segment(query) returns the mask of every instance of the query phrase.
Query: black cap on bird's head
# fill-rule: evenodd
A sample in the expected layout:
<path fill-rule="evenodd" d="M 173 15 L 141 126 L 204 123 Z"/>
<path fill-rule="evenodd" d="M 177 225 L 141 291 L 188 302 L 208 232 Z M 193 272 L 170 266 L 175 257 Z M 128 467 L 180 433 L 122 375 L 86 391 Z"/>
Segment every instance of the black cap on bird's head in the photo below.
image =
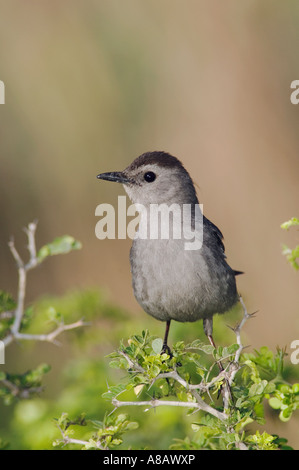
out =
<path fill-rule="evenodd" d="M 120 172 L 111 172 L 99 174 L 97 178 L 110 181 L 118 182 L 123 184 L 127 193 L 132 201 L 144 204 L 155 203 L 161 204 L 162 203 L 193 203 L 198 202 L 192 180 L 189 174 L 184 167 L 180 160 L 166 152 L 161 151 L 145 152 L 138 157 L 124 170 Z"/>

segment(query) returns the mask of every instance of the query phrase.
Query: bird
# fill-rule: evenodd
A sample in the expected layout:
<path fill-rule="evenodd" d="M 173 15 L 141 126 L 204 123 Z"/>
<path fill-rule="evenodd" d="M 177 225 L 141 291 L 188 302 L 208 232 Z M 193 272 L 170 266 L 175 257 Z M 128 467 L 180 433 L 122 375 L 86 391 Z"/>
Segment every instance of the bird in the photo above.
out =
<path fill-rule="evenodd" d="M 162 351 L 171 354 L 168 339 L 171 321 L 184 322 L 193 322 L 203 319 L 203 329 L 211 345 L 216 347 L 213 337 L 213 315 L 226 313 L 238 302 L 239 298 L 236 283 L 236 277 L 243 272 L 232 269 L 227 262 L 222 231 L 201 212 L 196 212 L 196 208 L 200 207 L 193 180 L 181 161 L 166 151 L 149 151 L 135 158 L 133 162 L 122 171 L 105 172 L 97 175 L 98 179 L 121 183 L 133 204 L 142 207 L 140 222 L 130 250 L 130 261 L 133 291 L 137 301 L 145 312 L 158 320 L 166 323 Z M 157 237 L 140 236 L 140 232 L 148 228 L 149 220 L 148 215 L 152 207 L 162 206 L 170 209 L 173 205 L 183 213 L 184 207 L 190 207 L 190 228 L 180 237 L 174 237 L 175 229 L 181 228 L 187 216 L 176 219 L 174 213 L 172 218 L 173 226 L 168 237 L 162 237 L 163 220 Z M 186 249 L 186 244 L 192 232 L 199 241 L 199 249 Z M 220 362 L 219 369 L 224 370 Z M 196 213 L 201 216 L 196 220 Z"/>

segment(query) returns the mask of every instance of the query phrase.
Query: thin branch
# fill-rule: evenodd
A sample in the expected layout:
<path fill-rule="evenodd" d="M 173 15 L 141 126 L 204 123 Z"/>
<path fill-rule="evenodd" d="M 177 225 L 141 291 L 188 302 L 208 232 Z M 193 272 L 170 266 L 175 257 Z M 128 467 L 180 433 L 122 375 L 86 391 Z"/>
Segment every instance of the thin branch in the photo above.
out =
<path fill-rule="evenodd" d="M 19 388 L 14 384 L 8 380 L 6 379 L 2 379 L 0 383 L 4 385 L 7 389 L 9 389 L 12 394 L 12 395 L 17 396 L 19 393 Z"/>
<path fill-rule="evenodd" d="M 196 402 L 186 402 L 174 401 L 158 400 L 154 400 L 143 402 L 126 402 L 118 400 L 115 398 L 111 401 L 116 407 L 128 405 L 135 405 L 140 406 L 147 405 L 151 407 L 166 405 L 171 406 L 178 406 L 196 408 L 207 412 L 213 415 L 221 420 L 227 419 L 227 415 L 218 411 L 206 403 L 201 397 L 197 390 L 199 389 L 206 388 L 208 385 L 203 386 L 202 384 L 196 385 L 189 385 L 176 371 L 172 371 L 168 373 L 161 373 L 153 380 L 151 385 L 160 378 L 172 378 L 176 380 L 183 386 L 190 391 L 194 398 L 195 398 Z M 145 372 L 143 368 L 138 364 L 134 362 L 128 357 L 126 353 L 120 351 L 121 355 L 127 360 L 131 368 L 143 373 Z M 214 381 L 218 380 L 220 375 L 219 375 Z M 222 375 L 225 373 L 223 370 Z"/>
<path fill-rule="evenodd" d="M 120 350 L 118 352 L 126 359 L 130 367 L 131 368 L 132 368 L 139 372 L 144 373 L 145 373 L 145 371 L 138 363 L 131 360 L 131 359 L 124 351 Z"/>
<path fill-rule="evenodd" d="M 190 390 L 191 387 L 197 388 L 201 387 L 201 384 L 196 385 L 194 386 L 189 384 L 176 372 L 178 371 L 173 370 L 173 371 L 162 373 L 161 373 L 152 380 L 151 386 L 159 379 L 165 378 L 168 379 L 173 379 L 175 380 L 183 386 L 186 390 Z"/>
<path fill-rule="evenodd" d="M 28 241 L 29 261 L 25 264 L 18 252 L 12 238 L 8 244 L 18 269 L 18 285 L 17 304 L 14 312 L 4 312 L 5 314 L 10 313 L 10 316 L 14 316 L 14 320 L 8 335 L 2 340 L 5 346 L 7 346 L 15 340 L 29 340 L 50 342 L 56 344 L 58 344 L 56 337 L 65 331 L 87 325 L 82 319 L 69 325 L 61 324 L 51 332 L 47 334 L 26 334 L 20 332 L 22 320 L 24 315 L 24 311 L 26 288 L 27 272 L 37 266 L 40 262 L 37 256 L 35 237 L 37 223 L 36 221 L 29 224 L 24 230 L 27 235 Z"/>
<path fill-rule="evenodd" d="M 15 319 L 11 329 L 11 333 L 15 334 L 19 331 L 21 324 L 22 319 L 24 312 L 24 307 L 26 288 L 26 271 L 23 267 L 19 267 L 18 272 L 19 272 L 19 276 L 18 295 L 17 306 L 15 310 Z"/>
<path fill-rule="evenodd" d="M 56 329 L 51 332 L 47 334 L 26 334 L 17 332 L 14 336 L 15 339 L 24 340 L 30 340 L 39 341 L 50 342 L 55 344 L 59 344 L 55 340 L 56 337 L 65 331 L 77 328 L 83 326 L 85 326 L 89 323 L 85 323 L 82 319 L 78 321 L 67 325 L 63 324 L 59 325 Z"/>
<path fill-rule="evenodd" d="M 15 247 L 13 238 L 11 239 L 8 245 L 13 256 L 16 262 L 18 269 L 19 278 L 18 283 L 18 295 L 17 306 L 15 310 L 15 319 L 11 329 L 11 332 L 14 334 L 18 332 L 20 327 L 21 322 L 24 310 L 24 306 L 26 286 L 26 270 L 23 261 Z"/>
<path fill-rule="evenodd" d="M 30 256 L 29 262 L 27 263 L 25 267 L 27 271 L 32 268 L 36 266 L 39 262 L 36 255 L 36 251 L 35 234 L 37 226 L 37 221 L 36 221 L 29 224 L 28 227 L 25 227 L 24 230 L 27 235 L 28 239 L 28 244 L 27 246 Z"/>
<path fill-rule="evenodd" d="M 241 331 L 245 324 L 249 319 L 253 318 L 256 312 L 252 313 L 254 314 L 249 314 L 246 307 L 244 302 L 241 296 L 239 296 L 239 299 L 243 309 L 243 317 L 241 321 L 233 330 L 235 332 L 236 336 L 237 343 L 239 346 L 235 354 L 234 360 L 231 364 L 229 369 L 228 376 L 229 384 L 231 385 L 234 379 L 234 378 L 240 367 L 239 361 L 240 359 L 241 354 L 244 348 L 241 338 Z"/>
<path fill-rule="evenodd" d="M 114 398 L 112 400 L 112 404 L 117 408 L 123 406 L 145 406 L 150 408 L 154 408 L 160 406 L 169 406 L 191 408 L 195 408 L 198 410 L 202 410 L 207 412 L 213 415 L 223 421 L 228 418 L 224 413 L 220 412 L 204 402 L 200 397 L 195 398 L 200 401 L 193 402 L 175 401 L 154 399 L 147 401 L 141 401 L 137 402 L 133 401 L 121 401 Z"/>
<path fill-rule="evenodd" d="M 23 267 L 24 267 L 24 263 L 15 247 L 14 242 L 13 236 L 10 241 L 9 240 L 8 245 L 13 256 L 16 262 L 18 268 Z"/>
<path fill-rule="evenodd" d="M 4 339 L 3 337 L 2 341 L 4 345 L 5 348 L 7 346 L 14 341 L 14 335 L 10 333 L 11 334 L 8 334 Z"/>
<path fill-rule="evenodd" d="M 43 389 L 43 387 L 34 387 L 21 389 L 16 385 L 10 381 L 6 379 L 2 379 L 4 380 L 0 380 L 0 384 L 1 384 L 9 390 L 13 396 L 23 398 L 28 398 L 34 393 L 40 393 Z"/>
<path fill-rule="evenodd" d="M 238 448 L 240 450 L 249 450 L 247 446 L 244 442 L 240 441 L 239 442 L 235 442 L 236 448 Z"/>
<path fill-rule="evenodd" d="M 14 243 L 13 239 L 8 243 L 10 250 L 16 262 L 18 269 L 19 278 L 18 283 L 18 297 L 17 306 L 15 312 L 15 319 L 13 325 L 11 329 L 12 334 L 15 335 L 19 331 L 24 311 L 24 305 L 26 289 L 27 272 L 38 264 L 38 261 L 36 256 L 35 235 L 37 224 L 37 222 L 32 222 L 23 230 L 26 232 L 28 239 L 28 247 L 30 258 L 27 264 L 24 263 L 17 250 Z"/>
<path fill-rule="evenodd" d="M 85 445 L 89 444 L 88 441 L 76 439 L 74 438 L 70 438 L 66 436 L 64 436 L 62 440 L 64 444 L 65 445 L 70 444 Z"/>
<path fill-rule="evenodd" d="M 158 376 L 154 378 L 152 383 L 151 386 L 159 379 L 164 378 L 171 378 L 175 380 L 179 383 L 188 391 L 197 390 L 201 392 L 202 393 L 206 392 L 211 388 L 213 387 L 216 382 L 223 378 L 226 378 L 227 374 L 225 370 L 223 370 L 215 377 L 209 382 L 202 382 L 198 384 L 190 384 L 181 377 L 177 372 L 178 371 L 172 371 L 159 374 Z"/>
<path fill-rule="evenodd" d="M 36 256 L 35 235 L 37 224 L 37 222 L 32 222 L 23 230 L 26 232 L 28 239 L 28 247 L 30 258 L 27 264 L 24 263 L 17 250 L 14 243 L 13 239 L 8 243 L 10 250 L 16 262 L 18 269 L 19 278 L 18 283 L 18 297 L 17 306 L 15 310 L 15 319 L 11 331 L 13 335 L 19 332 L 24 311 L 24 305 L 26 289 L 27 271 L 38 265 L 38 261 Z"/>
<path fill-rule="evenodd" d="M 240 302 L 242 306 L 244 312 L 243 317 L 241 321 L 234 330 L 236 335 L 237 341 L 238 346 L 239 344 L 239 348 L 236 353 L 235 358 L 235 362 L 238 362 L 242 351 L 243 350 L 243 346 L 241 340 L 241 331 L 247 320 L 253 317 L 255 315 L 253 314 L 248 314 L 247 309 L 243 300 L 241 296 L 240 297 Z"/>
<path fill-rule="evenodd" d="M 10 319 L 14 317 L 14 311 L 5 311 L 1 313 L 0 314 L 0 320 Z"/>
<path fill-rule="evenodd" d="M 89 446 L 90 444 L 90 442 L 88 441 L 79 439 L 71 438 L 68 436 L 66 434 L 61 428 L 58 424 L 57 426 L 61 433 L 62 437 L 61 441 L 60 439 L 59 441 L 64 445 L 72 444 L 85 446 Z M 100 449 L 104 450 L 104 448 L 100 442 L 101 441 L 94 441 L 95 446 Z"/>

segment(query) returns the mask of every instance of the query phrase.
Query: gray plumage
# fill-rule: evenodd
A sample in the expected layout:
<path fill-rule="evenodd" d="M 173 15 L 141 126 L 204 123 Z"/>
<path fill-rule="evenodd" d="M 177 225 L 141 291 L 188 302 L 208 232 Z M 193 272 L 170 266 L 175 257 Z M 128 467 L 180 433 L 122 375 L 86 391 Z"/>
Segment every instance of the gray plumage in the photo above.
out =
<path fill-rule="evenodd" d="M 135 236 L 130 253 L 130 259 L 134 294 L 138 302 L 147 313 L 159 320 L 167 322 L 169 328 L 170 321 L 193 322 L 203 318 L 205 332 L 210 338 L 212 334 L 212 318 L 214 314 L 227 312 L 238 300 L 235 276 L 239 273 L 227 265 L 222 234 L 216 226 L 203 215 L 200 226 L 195 225 L 194 210 L 192 216 L 192 228 L 196 233 L 203 229 L 202 247 L 197 250 L 185 250 L 186 237 L 176 240 L 171 232 L 169 239 L 142 239 Z M 194 185 L 190 176 L 178 159 L 164 152 L 148 152 L 135 159 L 124 171 L 100 174 L 98 178 L 121 182 L 133 203 L 142 204 L 149 212 L 150 204 L 165 204 L 170 206 L 174 203 L 183 208 L 183 204 L 190 204 L 193 209 L 198 202 Z M 149 219 L 141 216 L 139 232 L 144 224 L 149 224 Z M 164 342 L 167 342 L 168 328 Z"/>

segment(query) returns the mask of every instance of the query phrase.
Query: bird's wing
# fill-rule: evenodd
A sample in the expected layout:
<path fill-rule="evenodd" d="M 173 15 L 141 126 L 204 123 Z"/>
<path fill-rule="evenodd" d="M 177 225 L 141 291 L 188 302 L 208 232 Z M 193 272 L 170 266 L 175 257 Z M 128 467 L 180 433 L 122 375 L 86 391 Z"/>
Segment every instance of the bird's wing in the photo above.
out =
<path fill-rule="evenodd" d="M 208 219 L 204 216 L 203 217 L 203 222 L 204 226 L 206 225 L 208 233 L 212 235 L 213 239 L 215 242 L 218 248 L 220 248 L 222 251 L 224 255 L 225 252 L 225 247 L 223 241 L 223 235 L 222 233 L 216 225 L 215 225 Z"/>
<path fill-rule="evenodd" d="M 220 249 L 222 253 L 224 258 L 226 258 L 225 251 L 225 247 L 223 241 L 223 237 L 222 233 L 218 228 L 217 226 L 213 224 L 210 220 L 205 217 L 204 218 L 203 222 L 205 226 L 206 225 L 209 236 L 212 237 L 213 241 L 218 249 Z M 233 270 L 235 276 L 236 276 L 240 275 L 245 273 L 243 271 Z"/>

